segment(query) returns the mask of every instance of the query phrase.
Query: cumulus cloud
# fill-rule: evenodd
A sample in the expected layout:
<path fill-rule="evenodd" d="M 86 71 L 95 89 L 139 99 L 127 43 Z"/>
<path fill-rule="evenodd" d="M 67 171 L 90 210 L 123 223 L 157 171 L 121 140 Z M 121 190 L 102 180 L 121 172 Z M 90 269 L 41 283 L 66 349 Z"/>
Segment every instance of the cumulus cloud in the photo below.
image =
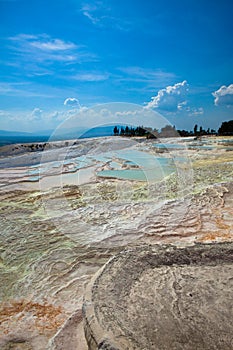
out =
<path fill-rule="evenodd" d="M 203 107 L 193 107 L 189 106 L 187 101 L 182 101 L 184 102 L 179 103 L 177 107 L 178 111 L 183 112 L 189 113 L 188 114 L 188 116 L 196 116 L 201 115 L 205 112 L 204 111 Z"/>
<path fill-rule="evenodd" d="M 176 83 L 175 85 L 171 86 L 167 86 L 166 88 L 159 90 L 157 95 L 151 98 L 151 101 L 144 107 L 149 108 L 157 108 L 170 111 L 176 111 L 176 110 L 181 108 L 182 104 L 186 103 L 186 98 L 188 90 L 188 84 L 186 80 L 182 81 L 184 82 Z"/>
<path fill-rule="evenodd" d="M 187 101 L 183 101 L 179 103 L 178 102 L 177 109 L 181 111 L 183 110 L 187 110 L 185 111 L 189 110 L 189 107 L 187 105 Z"/>
<path fill-rule="evenodd" d="M 215 98 L 214 102 L 216 106 L 233 106 L 233 84 L 228 85 L 230 86 L 226 86 L 224 85 L 219 88 L 219 89 L 212 93 L 212 94 Z"/>
<path fill-rule="evenodd" d="M 204 114 L 204 110 L 203 107 L 197 107 L 199 108 L 192 107 L 194 108 L 190 108 L 186 111 L 189 112 L 188 115 L 188 116 L 192 117 L 193 116 L 199 116 Z"/>
<path fill-rule="evenodd" d="M 74 98 L 68 98 L 64 101 L 64 105 L 67 106 L 71 107 L 80 108 L 80 104 L 78 99 Z"/>
<path fill-rule="evenodd" d="M 0 115 L 1 123 L 4 119 L 7 120 L 13 120 L 15 119 L 13 115 L 11 115 L 8 111 L 0 110 Z"/>
<path fill-rule="evenodd" d="M 81 108 L 75 113 L 66 112 L 67 117 L 61 125 L 61 127 L 66 128 L 87 128 L 87 129 L 99 126 L 108 125 L 112 124 L 113 125 L 127 124 L 137 126 L 142 124 L 142 116 L 146 122 L 145 126 L 149 126 L 153 128 L 159 129 L 165 125 L 169 123 L 165 118 L 156 111 L 151 109 L 146 109 L 143 107 L 138 105 L 123 103 L 108 103 L 110 104 L 97 105 L 92 108 Z M 74 108 L 71 112 L 75 112 Z"/>
<path fill-rule="evenodd" d="M 37 120 L 41 119 L 42 115 L 42 111 L 43 112 L 40 108 L 34 108 L 34 109 L 31 114 L 31 118 Z"/>

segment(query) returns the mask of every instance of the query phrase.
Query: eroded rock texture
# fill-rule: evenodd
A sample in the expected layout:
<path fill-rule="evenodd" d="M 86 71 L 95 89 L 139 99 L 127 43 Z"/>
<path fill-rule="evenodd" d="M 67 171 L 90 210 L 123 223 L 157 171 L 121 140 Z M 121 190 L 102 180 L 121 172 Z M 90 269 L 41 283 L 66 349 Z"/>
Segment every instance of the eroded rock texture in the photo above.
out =
<path fill-rule="evenodd" d="M 232 241 L 232 204 L 233 196 L 232 173 L 233 152 L 224 150 L 205 151 L 189 150 L 187 155 L 185 150 L 165 152 L 159 156 L 174 158 L 179 156 L 189 158 L 188 166 L 192 170 L 189 184 L 183 182 L 182 171 L 174 174 L 157 183 L 98 178 L 96 171 L 109 168 L 109 158 L 106 164 L 95 160 L 95 155 L 110 149 L 116 149 L 132 146 L 132 141 L 126 140 L 121 144 L 106 138 L 101 141 L 86 140 L 72 146 L 69 150 L 63 145 L 46 146 L 45 152 L 26 152 L 24 148 L 14 150 L 10 156 L 3 155 L 0 162 L 0 323 L 0 349 L 24 349 L 43 350 L 50 345 L 55 350 L 66 339 L 82 339 L 82 320 L 78 320 L 78 334 L 72 322 L 81 311 L 85 288 L 95 273 L 111 258 L 126 248 L 130 249 L 141 244 L 158 244 L 171 243 L 178 246 L 192 245 L 196 242 L 225 242 Z M 156 153 L 152 144 L 141 142 L 137 145 L 133 144 L 138 151 L 146 148 L 148 152 Z M 93 157 L 84 163 L 74 158 L 91 153 Z M 83 167 L 82 180 L 77 184 L 77 178 L 81 172 L 78 166 Z M 69 350 L 75 350 L 75 341 L 69 343 Z M 38 163 L 43 157 L 42 171 Z M 184 168 L 184 163 L 180 161 L 180 169 Z M 64 162 L 57 162 L 60 156 Z M 140 290 L 135 289 L 134 293 L 139 294 Z M 82 346 L 84 350 L 86 345 L 82 341 Z M 105 341 L 102 346 L 107 346 Z M 216 270 L 216 274 L 222 273 Z"/>
<path fill-rule="evenodd" d="M 233 347 L 233 311 L 232 307 L 233 289 L 233 243 L 206 245 L 200 244 L 190 247 L 177 249 L 171 246 L 145 246 L 123 252 L 111 260 L 103 269 L 93 283 L 90 284 L 85 297 L 84 308 L 86 337 L 91 350 L 99 349 L 105 341 L 107 349 L 117 349 L 121 350 L 138 349 L 191 350 L 195 349 L 212 350 L 216 349 L 229 350 Z"/>

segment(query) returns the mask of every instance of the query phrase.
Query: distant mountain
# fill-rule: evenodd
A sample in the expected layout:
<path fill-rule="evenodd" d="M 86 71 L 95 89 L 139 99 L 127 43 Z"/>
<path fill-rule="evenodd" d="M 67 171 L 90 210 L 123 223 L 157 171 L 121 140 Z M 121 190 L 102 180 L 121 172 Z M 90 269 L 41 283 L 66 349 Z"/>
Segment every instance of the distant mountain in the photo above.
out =
<path fill-rule="evenodd" d="M 4 130 L 0 130 L 0 146 L 2 146 L 19 143 L 29 143 L 40 142 L 44 142 L 48 141 L 49 136 L 40 135 L 36 135 L 32 133 L 24 132 L 12 131 Z"/>
<path fill-rule="evenodd" d="M 115 133 L 113 133 L 114 126 L 112 125 L 108 126 L 104 126 L 92 128 L 84 132 L 79 138 L 87 138 L 96 137 L 111 136 Z"/>
<path fill-rule="evenodd" d="M 0 137 L 3 136 L 33 136 L 33 134 L 32 133 L 24 132 L 12 131 L 4 130 L 0 130 Z"/>
<path fill-rule="evenodd" d="M 0 130 L 0 146 L 8 145 L 12 144 L 21 143 L 27 143 L 44 142 L 65 140 L 69 140 L 81 138 L 86 138 L 110 136 L 114 135 L 113 130 L 115 125 L 108 125 L 106 126 L 102 126 L 89 129 L 87 128 L 79 128 L 67 129 L 63 128 L 61 129 L 38 131 L 33 133 L 23 132 L 14 131 Z M 119 128 L 123 125 L 117 125 Z"/>
<path fill-rule="evenodd" d="M 91 128 L 84 128 L 62 129 L 58 129 L 53 133 L 51 133 L 50 138 L 51 141 L 60 140 L 72 139 L 85 138 L 99 137 L 108 136 L 112 136 L 114 127 L 113 125 L 106 125 L 108 126 L 103 126 Z"/>

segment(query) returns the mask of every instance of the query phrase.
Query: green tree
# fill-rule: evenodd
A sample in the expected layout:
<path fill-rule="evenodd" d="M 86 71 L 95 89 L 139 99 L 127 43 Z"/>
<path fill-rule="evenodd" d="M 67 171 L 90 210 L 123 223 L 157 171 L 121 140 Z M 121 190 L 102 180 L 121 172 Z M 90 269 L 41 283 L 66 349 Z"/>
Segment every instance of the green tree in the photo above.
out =
<path fill-rule="evenodd" d="M 116 125 L 113 130 L 115 136 L 118 135 L 119 135 L 119 129 Z"/>
<path fill-rule="evenodd" d="M 198 126 L 199 125 L 195 124 L 194 129 L 194 134 L 196 137 L 197 134 L 197 130 Z"/>
<path fill-rule="evenodd" d="M 229 120 L 231 121 L 222 122 L 221 126 L 218 130 L 218 133 L 221 135 L 233 135 L 233 120 Z"/>
<path fill-rule="evenodd" d="M 125 131 L 124 127 L 121 127 L 120 134 L 121 136 L 125 135 Z"/>

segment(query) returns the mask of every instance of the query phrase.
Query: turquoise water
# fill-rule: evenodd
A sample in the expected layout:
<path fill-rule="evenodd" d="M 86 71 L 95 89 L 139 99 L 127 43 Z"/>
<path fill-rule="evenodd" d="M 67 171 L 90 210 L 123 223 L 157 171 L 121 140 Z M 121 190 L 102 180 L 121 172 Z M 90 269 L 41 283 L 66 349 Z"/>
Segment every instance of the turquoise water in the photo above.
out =
<path fill-rule="evenodd" d="M 177 144 L 164 144 L 160 143 L 162 144 L 154 144 L 154 147 L 160 149 L 185 149 L 186 147 L 185 145 Z"/>
<path fill-rule="evenodd" d="M 188 144 L 187 146 L 180 144 L 155 144 L 154 147 L 158 149 L 165 149 L 163 150 L 170 149 L 174 149 L 172 150 L 179 149 L 201 149 L 211 150 L 216 148 L 216 146 L 211 145 L 203 143 L 204 144 Z"/>
<path fill-rule="evenodd" d="M 191 149 L 207 150 L 212 150 L 216 148 L 215 146 L 199 145 L 189 145 L 188 148 Z"/>
<path fill-rule="evenodd" d="M 62 161 L 56 161 L 48 163 L 43 164 L 40 166 L 36 165 L 32 165 L 29 169 L 27 173 L 30 177 L 29 176 L 28 181 L 32 181 L 33 182 L 38 181 L 44 176 L 49 175 L 47 174 L 53 175 L 57 174 L 57 175 L 61 174 L 61 168 L 62 166 L 64 171 L 64 166 L 68 166 L 68 165 L 72 164 L 72 168 L 66 171 L 68 172 L 66 173 L 73 173 L 79 170 L 92 165 L 94 164 L 94 160 L 85 156 L 81 156 L 79 157 L 70 159 L 66 159 Z"/>
<path fill-rule="evenodd" d="M 218 141 L 218 143 L 230 143 L 231 144 L 232 143 L 233 145 L 233 138 L 231 139 L 223 139 Z"/>
<path fill-rule="evenodd" d="M 158 164 L 165 166 L 169 164 L 169 163 L 174 165 L 174 161 L 170 158 L 161 158 L 147 152 L 140 151 L 134 150 L 123 150 L 118 152 L 119 157 L 120 157 L 125 161 L 127 161 L 131 163 L 132 164 L 137 165 L 144 168 L 151 168 L 158 167 Z"/>
<path fill-rule="evenodd" d="M 104 170 L 97 173 L 97 176 L 101 177 L 105 177 L 121 179 L 130 180 L 142 181 L 153 182 L 162 180 L 165 176 L 172 174 L 175 170 L 174 168 L 163 168 L 157 167 L 159 168 L 149 169 L 135 169 L 113 170 Z"/>
<path fill-rule="evenodd" d="M 149 153 L 135 150 L 122 150 L 114 153 L 114 157 L 119 159 L 122 165 L 132 166 L 132 169 L 125 169 L 119 168 L 119 163 L 116 163 L 117 166 L 115 168 L 113 162 L 109 164 L 115 169 L 109 170 L 104 170 L 97 172 L 97 176 L 102 177 L 116 178 L 120 179 L 152 182 L 161 181 L 164 177 L 169 175 L 175 171 L 176 167 L 174 159 L 168 158 L 157 157 Z M 135 168 L 136 165 L 139 168 Z"/>
<path fill-rule="evenodd" d="M 108 165 L 111 169 L 107 170 L 98 171 L 96 175 L 100 177 L 105 177 L 123 179 L 129 180 L 146 181 L 152 182 L 159 181 L 165 177 L 176 171 L 176 162 L 184 162 L 184 158 L 172 158 L 158 157 L 150 153 L 132 149 L 122 150 L 111 152 L 102 153 L 97 155 L 85 156 L 43 164 L 41 168 L 37 166 L 30 167 L 28 174 L 29 176 L 28 181 L 38 181 L 43 177 L 47 175 L 60 175 L 62 170 L 64 173 L 64 165 L 67 165 L 65 173 L 68 175 L 70 173 L 75 173 L 76 171 L 93 165 L 104 166 Z"/>
<path fill-rule="evenodd" d="M 121 167 L 120 163 L 116 162 L 117 161 L 113 161 L 111 162 L 110 162 L 109 166 L 114 169 L 121 169 Z"/>

